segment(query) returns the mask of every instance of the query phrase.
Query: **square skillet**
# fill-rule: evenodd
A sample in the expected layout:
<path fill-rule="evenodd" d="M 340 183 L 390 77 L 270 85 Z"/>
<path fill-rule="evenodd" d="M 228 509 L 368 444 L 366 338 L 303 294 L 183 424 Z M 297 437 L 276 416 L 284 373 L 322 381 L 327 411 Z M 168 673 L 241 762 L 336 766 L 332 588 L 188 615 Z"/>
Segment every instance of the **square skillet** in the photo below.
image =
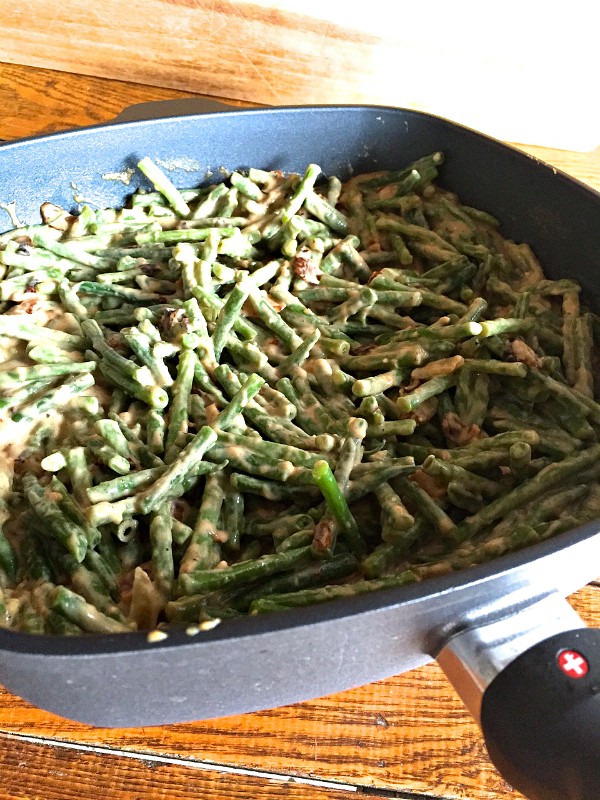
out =
<path fill-rule="evenodd" d="M 0 630 L 0 683 L 40 707 L 69 718 L 101 726 L 147 726 L 237 714 L 305 700 L 381 679 L 427 663 L 454 633 L 510 614 L 555 593 L 565 596 L 597 576 L 600 562 L 600 521 L 483 565 L 393 590 L 270 615 L 227 620 L 209 632 L 190 637 L 182 630 L 173 630 L 164 642 L 149 644 L 144 633 L 62 639 Z M 324 172 L 344 179 L 357 172 L 400 168 L 419 156 L 441 149 L 446 158 L 438 183 L 458 193 L 464 203 L 487 210 L 500 219 L 504 236 L 530 243 L 550 278 L 567 277 L 578 280 L 588 301 L 597 312 L 600 295 L 600 195 L 554 169 L 495 140 L 439 118 L 414 111 L 381 107 L 331 106 L 241 110 L 196 115 L 188 103 L 169 105 L 167 115 L 157 119 L 121 122 L 0 145 L 0 202 L 15 202 L 21 222 L 39 222 L 39 205 L 46 200 L 75 209 L 74 197 L 103 206 L 118 206 L 145 180 L 133 168 L 143 155 L 167 165 L 171 179 L 180 187 L 218 179 L 220 166 L 229 170 L 256 167 L 302 172 L 310 161 L 320 164 Z"/>

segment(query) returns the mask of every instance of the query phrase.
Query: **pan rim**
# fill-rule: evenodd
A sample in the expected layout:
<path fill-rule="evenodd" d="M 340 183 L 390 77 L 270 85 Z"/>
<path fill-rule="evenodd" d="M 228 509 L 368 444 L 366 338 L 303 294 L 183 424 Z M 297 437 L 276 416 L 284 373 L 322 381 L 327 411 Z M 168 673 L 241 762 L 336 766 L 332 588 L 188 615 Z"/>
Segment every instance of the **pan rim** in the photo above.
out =
<path fill-rule="evenodd" d="M 472 591 L 475 586 L 483 593 L 489 587 L 495 600 L 497 596 L 493 591 L 494 584 L 503 582 L 524 586 L 528 585 L 527 572 L 533 569 L 544 571 L 550 568 L 552 562 L 585 544 L 597 544 L 600 552 L 600 520 L 595 520 L 518 551 L 495 558 L 490 561 L 460 570 L 399 587 L 378 590 L 354 597 L 336 599 L 315 605 L 254 616 L 250 615 L 225 620 L 197 638 L 186 633 L 186 624 L 174 624 L 168 629 L 166 638 L 158 642 L 148 641 L 148 631 L 112 634 L 89 634 L 78 637 L 65 637 L 48 634 L 32 634 L 0 628 L 0 653 L 4 651 L 39 657 L 97 657 L 143 651 L 157 652 L 185 646 L 193 648 L 213 642 L 224 642 L 232 639 L 239 640 L 282 631 L 288 631 L 374 613 L 395 607 L 404 609 L 435 598 L 448 597 L 460 592 Z M 586 581 L 570 581 L 555 590 L 568 595 L 598 576 L 595 568 Z M 532 588 L 531 603 L 552 591 L 552 587 L 541 591 Z"/>
<path fill-rule="evenodd" d="M 463 570 L 394 589 L 379 590 L 359 597 L 341 599 L 305 608 L 225 621 L 211 631 L 202 632 L 201 642 L 186 636 L 184 626 L 173 626 L 166 640 L 157 644 L 148 643 L 146 631 L 128 633 L 88 635 L 80 637 L 62 637 L 0 629 L 0 650 L 46 657 L 57 656 L 100 656 L 149 649 L 156 650 L 185 645 L 194 647 L 201 643 L 254 636 L 262 633 L 301 627 L 372 612 L 397 605 L 409 606 L 436 595 L 444 595 L 478 585 L 485 586 L 525 571 L 534 565 L 542 567 L 545 559 L 560 558 L 563 553 L 597 537 L 600 548 L 600 520 L 596 520 L 524 549 Z M 77 138 L 104 130 L 108 136 L 113 129 L 152 128 L 181 121 L 199 122 L 206 119 L 225 116 L 266 115 L 294 112 L 305 114 L 341 110 L 403 113 L 416 119 L 426 118 L 436 120 L 452 129 L 467 133 L 499 149 L 510 152 L 524 163 L 533 161 L 538 167 L 551 172 L 555 181 L 563 181 L 581 190 L 596 201 L 600 201 L 600 193 L 578 180 L 509 144 L 461 124 L 435 114 L 394 106 L 363 104 L 319 104 L 230 109 L 136 120 L 110 121 L 73 129 L 32 136 L 0 144 L 0 159 L 5 152 L 61 139 Z M 567 586 L 574 589 L 572 580 Z"/>

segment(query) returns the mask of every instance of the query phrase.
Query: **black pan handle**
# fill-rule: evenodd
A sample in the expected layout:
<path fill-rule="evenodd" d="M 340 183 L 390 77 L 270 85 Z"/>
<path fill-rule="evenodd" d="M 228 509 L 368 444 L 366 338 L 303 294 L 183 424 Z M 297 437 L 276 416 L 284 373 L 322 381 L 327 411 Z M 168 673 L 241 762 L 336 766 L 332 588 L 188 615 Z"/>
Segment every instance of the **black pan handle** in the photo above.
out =
<path fill-rule="evenodd" d="M 113 122 L 137 121 L 174 116 L 180 116 L 233 110 L 235 107 L 219 101 L 207 98 L 190 97 L 168 100 L 154 101 L 132 105 L 123 110 L 118 116 L 114 118 Z"/>
<path fill-rule="evenodd" d="M 514 787 L 533 800 L 597 800 L 600 796 L 600 629 L 580 629 L 560 633 L 530 648 L 503 670 L 490 684 L 483 695 L 481 710 L 481 725 L 489 755 L 499 771 Z"/>
<path fill-rule="evenodd" d="M 504 615 L 483 624 L 468 626 L 451 636 L 436 658 L 481 727 L 490 758 L 503 777 L 530 800 L 598 800 L 600 796 L 600 630 L 587 628 L 565 600 L 552 593 L 513 614 Z"/>

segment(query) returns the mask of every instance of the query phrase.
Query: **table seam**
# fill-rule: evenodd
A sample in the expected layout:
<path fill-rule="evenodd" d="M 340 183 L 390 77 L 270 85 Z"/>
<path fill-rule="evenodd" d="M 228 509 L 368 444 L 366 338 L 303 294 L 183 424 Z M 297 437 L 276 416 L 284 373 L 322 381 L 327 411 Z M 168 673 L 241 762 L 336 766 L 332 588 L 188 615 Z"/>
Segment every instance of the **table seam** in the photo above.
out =
<path fill-rule="evenodd" d="M 346 791 L 350 795 L 386 798 L 390 800 L 452 800 L 447 796 L 392 789 L 384 787 L 372 786 L 308 777 L 291 773 L 283 773 L 233 766 L 211 761 L 203 761 L 193 758 L 159 754 L 131 749 L 124 750 L 114 747 L 75 742 L 70 740 L 49 738 L 0 729 L 0 739 L 22 741 L 30 744 L 60 748 L 98 755 L 108 755 L 130 759 L 134 761 L 177 766 L 224 774 L 230 774 L 285 783 L 292 783 L 324 789 L 330 789 L 338 791 Z"/>

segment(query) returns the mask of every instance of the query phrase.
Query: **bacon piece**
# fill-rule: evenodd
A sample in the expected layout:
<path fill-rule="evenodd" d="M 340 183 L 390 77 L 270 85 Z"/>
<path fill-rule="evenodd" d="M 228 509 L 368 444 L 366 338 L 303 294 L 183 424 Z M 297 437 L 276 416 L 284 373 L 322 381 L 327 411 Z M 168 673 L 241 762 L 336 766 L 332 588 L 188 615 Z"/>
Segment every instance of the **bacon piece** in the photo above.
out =
<path fill-rule="evenodd" d="M 541 363 L 540 359 L 532 348 L 523 341 L 519 339 L 515 339 L 510 344 L 511 351 L 516 360 L 523 362 L 530 368 L 534 370 L 539 370 L 541 367 Z"/>
<path fill-rule="evenodd" d="M 480 438 L 481 430 L 477 425 L 473 424 L 469 426 L 465 425 L 457 414 L 453 412 L 449 412 L 444 415 L 442 422 L 442 428 L 448 441 L 460 447 L 465 446 L 476 439 Z"/>
<path fill-rule="evenodd" d="M 297 251 L 292 260 L 291 265 L 293 272 L 307 283 L 315 285 L 319 283 L 319 276 L 323 274 L 313 258 L 313 251 L 305 245 Z"/>
<path fill-rule="evenodd" d="M 447 484 L 439 478 L 429 475 L 422 470 L 418 470 L 410 477 L 414 482 L 433 499 L 439 499 L 446 496 L 447 488 Z"/>
<path fill-rule="evenodd" d="M 66 231 L 77 218 L 71 215 L 65 210 L 58 206 L 50 202 L 44 202 L 40 208 L 40 213 L 44 223 L 57 230 Z"/>

